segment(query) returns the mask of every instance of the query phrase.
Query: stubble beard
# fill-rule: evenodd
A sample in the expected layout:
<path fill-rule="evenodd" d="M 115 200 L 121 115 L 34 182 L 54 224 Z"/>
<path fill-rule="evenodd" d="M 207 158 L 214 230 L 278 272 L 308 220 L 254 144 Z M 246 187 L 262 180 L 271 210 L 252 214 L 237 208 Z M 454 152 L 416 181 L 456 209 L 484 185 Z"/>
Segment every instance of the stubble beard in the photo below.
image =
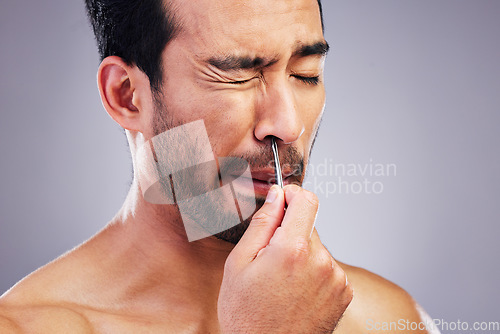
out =
<path fill-rule="evenodd" d="M 217 239 L 225 241 L 235 245 L 239 242 L 249 225 L 253 216 L 265 203 L 265 198 L 258 196 L 251 198 L 243 196 L 239 196 L 239 205 L 245 205 L 245 202 L 249 203 L 254 202 L 256 207 L 252 214 L 244 220 L 240 219 L 241 223 L 211 236 Z M 155 108 L 152 127 L 155 136 L 160 134 L 182 124 L 183 123 L 174 119 L 161 99 L 163 96 L 159 93 L 153 93 Z M 282 164 L 288 164 L 293 167 L 294 171 L 291 182 L 300 186 L 304 178 L 304 160 L 302 156 L 294 146 L 286 146 L 280 156 L 282 160 Z M 269 166 L 273 159 L 272 151 L 270 147 L 261 147 L 257 152 L 253 152 L 237 157 L 246 160 L 252 168 Z M 230 210 L 220 209 L 226 207 L 214 202 L 213 205 L 209 205 L 207 211 L 211 212 L 200 212 L 194 207 L 190 215 L 192 220 L 196 221 L 198 215 L 208 215 L 214 218 L 221 223 L 227 219 L 234 219 L 233 215 Z M 218 222 L 214 222 L 215 227 Z"/>

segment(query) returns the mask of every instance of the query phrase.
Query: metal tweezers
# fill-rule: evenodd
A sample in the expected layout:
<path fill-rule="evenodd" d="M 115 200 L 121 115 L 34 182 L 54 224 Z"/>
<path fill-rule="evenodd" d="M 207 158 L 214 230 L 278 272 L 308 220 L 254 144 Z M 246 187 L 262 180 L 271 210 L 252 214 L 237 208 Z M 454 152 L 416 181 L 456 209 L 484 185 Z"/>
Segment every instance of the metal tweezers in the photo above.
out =
<path fill-rule="evenodd" d="M 272 137 L 271 138 L 271 143 L 272 149 L 274 156 L 274 161 L 275 173 L 276 183 L 282 188 L 283 188 L 283 184 L 282 171 L 279 158 L 277 144 L 274 136 Z"/>

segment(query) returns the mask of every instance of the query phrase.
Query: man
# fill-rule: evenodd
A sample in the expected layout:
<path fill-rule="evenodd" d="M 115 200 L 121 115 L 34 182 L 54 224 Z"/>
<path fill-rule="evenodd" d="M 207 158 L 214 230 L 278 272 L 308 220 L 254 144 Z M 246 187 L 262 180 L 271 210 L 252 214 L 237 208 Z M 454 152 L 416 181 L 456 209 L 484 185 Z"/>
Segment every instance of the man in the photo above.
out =
<path fill-rule="evenodd" d="M 20 282 L 0 299 L 0 333 L 332 333 L 428 332 L 421 325 L 417 331 L 383 324 L 422 324 L 429 319 L 405 291 L 372 273 L 337 262 L 322 244 L 314 227 L 318 204 L 317 196 L 295 185 L 301 183 L 321 117 L 325 100 L 322 72 L 328 46 L 323 36 L 320 3 L 316 0 L 195 0 L 133 1 L 87 0 L 87 6 L 103 59 L 98 72 L 98 83 L 103 105 L 111 117 L 125 129 L 134 163 L 134 181 L 122 208 L 104 230 L 74 250 L 38 270 Z M 254 196 L 258 208 L 250 222 L 238 211 L 244 223 L 192 242 L 189 236 L 186 218 L 177 197 L 174 204 L 157 203 L 149 198 L 144 179 L 150 177 L 144 152 L 155 146 L 149 158 L 156 163 L 173 151 L 174 158 L 184 162 L 199 156 L 178 148 L 184 146 L 183 136 L 198 136 L 205 130 L 215 158 L 238 157 L 247 162 L 252 174 L 251 182 L 236 184 L 232 189 L 236 199 Z M 271 137 L 277 139 L 285 180 L 285 188 L 268 185 L 275 170 L 269 169 Z M 204 127 L 194 132 L 186 131 L 161 150 L 154 139 L 201 120 Z M 209 216 L 214 221 L 218 213 L 225 217 L 228 198 L 222 198 L 224 205 Z M 174 178 L 162 177 L 164 189 L 170 184 L 174 198 Z M 181 184 L 191 181 L 183 177 Z"/>

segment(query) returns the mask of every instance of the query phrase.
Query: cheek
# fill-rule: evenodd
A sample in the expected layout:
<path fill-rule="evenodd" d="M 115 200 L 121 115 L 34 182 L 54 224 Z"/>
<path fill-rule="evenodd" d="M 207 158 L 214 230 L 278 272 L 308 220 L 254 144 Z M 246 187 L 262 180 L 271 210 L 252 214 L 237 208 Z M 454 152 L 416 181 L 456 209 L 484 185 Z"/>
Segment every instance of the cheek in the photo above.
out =
<path fill-rule="evenodd" d="M 178 124 L 186 123 L 203 119 L 212 145 L 217 156 L 225 156 L 230 154 L 248 135 L 253 133 L 253 92 L 238 92 L 227 90 L 220 90 L 201 88 L 197 86 L 193 86 L 187 90 L 185 86 L 174 91 L 173 88 L 165 99 L 168 111 Z"/>
<path fill-rule="evenodd" d="M 207 102 L 211 107 L 210 112 L 205 115 L 205 124 L 215 150 L 218 156 L 225 156 L 229 155 L 244 141 L 251 135 L 253 138 L 254 115 L 254 107 L 253 98 L 250 92 L 219 92 L 211 97 Z"/>

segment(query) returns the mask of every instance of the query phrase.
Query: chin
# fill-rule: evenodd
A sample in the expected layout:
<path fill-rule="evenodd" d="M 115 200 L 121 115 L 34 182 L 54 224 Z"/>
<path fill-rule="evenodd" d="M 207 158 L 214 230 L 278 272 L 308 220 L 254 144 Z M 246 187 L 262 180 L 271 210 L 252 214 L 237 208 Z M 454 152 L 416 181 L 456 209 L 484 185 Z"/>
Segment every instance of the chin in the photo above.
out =
<path fill-rule="evenodd" d="M 253 213 L 251 216 L 241 222 L 241 223 L 221 232 L 214 235 L 217 239 L 225 241 L 235 245 L 239 242 L 249 225 L 253 216 Z M 262 207 L 265 202 L 265 198 L 259 196 L 259 197 L 255 198 L 256 204 L 256 208 L 254 214 Z"/>

